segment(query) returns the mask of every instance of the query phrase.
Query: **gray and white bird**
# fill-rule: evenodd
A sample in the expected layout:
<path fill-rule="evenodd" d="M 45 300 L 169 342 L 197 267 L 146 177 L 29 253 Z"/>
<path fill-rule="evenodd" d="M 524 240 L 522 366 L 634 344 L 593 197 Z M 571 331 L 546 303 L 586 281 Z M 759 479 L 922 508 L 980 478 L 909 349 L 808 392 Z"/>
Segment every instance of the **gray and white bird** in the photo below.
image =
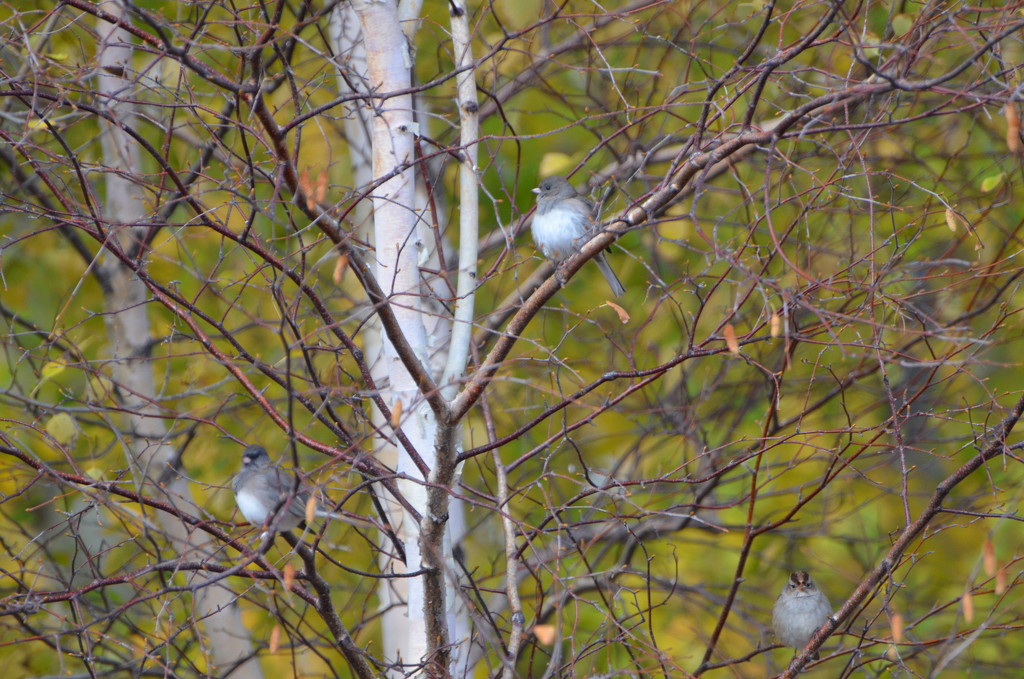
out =
<path fill-rule="evenodd" d="M 577 191 L 563 176 L 552 176 L 543 179 L 538 187 L 532 190 L 537 196 L 537 208 L 532 220 L 531 230 L 535 243 L 546 258 L 559 263 L 579 251 L 580 247 L 597 232 L 593 216 L 594 208 L 591 202 Z M 616 296 L 621 296 L 626 290 L 615 274 L 603 251 L 592 257 Z"/>
<path fill-rule="evenodd" d="M 234 478 L 232 485 L 237 506 L 247 521 L 254 526 L 261 527 L 269 524 L 275 531 L 287 531 L 304 524 L 306 516 L 306 509 L 310 499 L 310 488 L 302 483 L 297 483 L 294 473 L 285 470 L 271 460 L 265 448 L 254 443 L 245 448 L 242 455 L 242 468 Z M 322 517 L 339 518 L 330 512 L 317 511 L 315 515 Z"/>
<path fill-rule="evenodd" d="M 775 634 L 779 642 L 798 651 L 803 649 L 817 630 L 828 620 L 832 612 L 827 596 L 817 588 L 806 571 L 794 571 L 774 604 L 772 624 Z M 815 653 L 814 660 L 819 656 Z"/>

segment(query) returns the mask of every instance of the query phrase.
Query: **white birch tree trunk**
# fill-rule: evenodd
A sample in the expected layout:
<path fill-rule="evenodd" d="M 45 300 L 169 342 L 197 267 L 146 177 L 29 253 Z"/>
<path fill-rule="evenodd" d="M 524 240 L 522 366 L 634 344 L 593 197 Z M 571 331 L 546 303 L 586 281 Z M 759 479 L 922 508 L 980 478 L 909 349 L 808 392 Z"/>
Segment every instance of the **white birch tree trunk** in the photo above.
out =
<path fill-rule="evenodd" d="M 372 222 L 360 206 L 354 215 L 362 237 L 375 244 L 378 282 L 391 299 L 404 336 L 433 380 L 440 377 L 444 399 L 454 398 L 468 359 L 477 261 L 476 94 L 472 69 L 459 78 L 460 123 L 467 151 L 460 169 L 460 237 L 454 344 L 453 319 L 436 298 L 451 297 L 454 290 L 443 278 L 425 273 L 445 270 L 431 219 L 444 224 L 443 216 L 430 214 L 425 189 L 430 177 L 417 179 L 413 141 L 427 115 L 416 115 L 416 102 L 408 93 L 383 98 L 374 95 L 407 91 L 412 84 L 410 42 L 415 31 L 418 3 L 359 1 L 338 6 L 332 21 L 332 37 L 341 70 L 339 91 L 366 94 L 363 105 L 347 112 L 345 126 L 356 189 L 370 186 L 376 178 L 390 177 L 374 191 L 372 231 L 365 226 Z M 400 490 L 425 518 L 420 526 L 395 502 L 387 505 L 407 551 L 406 564 L 382 562 L 385 572 L 403 573 L 439 565 L 421 552 L 423 536 L 436 536 L 429 549 L 443 557 L 431 590 L 443 595 L 430 600 L 422 578 L 396 578 L 384 582 L 382 589 L 384 657 L 407 668 L 427 662 L 435 672 L 456 671 L 468 656 L 469 624 L 464 602 L 456 587 L 461 574 L 451 552 L 465 532 L 463 507 L 449 498 L 447 489 L 457 482 L 453 465 L 439 463 L 440 458 L 452 459 L 461 442 L 459 423 L 441 425 L 412 376 L 374 318 L 372 333 L 364 333 L 366 355 L 378 386 L 387 386 L 385 401 L 402 412 L 401 428 L 432 469 L 431 482 L 443 468 L 446 487 L 429 502 L 419 467 L 389 439 L 376 446 L 382 462 L 417 481 L 400 482 Z M 472 61 L 468 22 L 464 8 L 453 19 L 454 44 L 460 65 Z M 431 530 L 435 520 L 428 508 L 443 504 L 442 533 Z M 388 427 L 380 413 L 375 413 L 382 432 Z M 442 203 L 436 195 L 432 203 L 435 208 Z"/>
<path fill-rule="evenodd" d="M 462 158 L 459 167 L 459 240 L 455 310 L 447 363 L 440 381 L 444 398 L 449 402 L 458 394 L 460 380 L 468 363 L 473 326 L 479 245 L 479 196 L 477 171 L 479 128 L 478 105 L 468 13 L 465 0 L 452 0 L 450 4 L 451 30 L 456 67 L 464 69 L 457 77 L 457 100 L 459 112 Z M 469 659 L 470 629 L 468 615 L 461 596 L 451 590 L 448 599 L 448 622 L 454 647 L 452 667 L 457 671 Z M 459 544 L 465 533 L 466 523 L 463 504 L 452 499 L 449 505 L 449 529 L 445 546 L 446 554 L 450 554 L 455 544 Z M 462 424 L 457 422 L 453 425 L 453 445 L 457 452 L 462 450 Z M 462 472 L 458 469 L 452 483 L 457 483 Z M 462 575 L 454 568 L 452 574 Z"/>
<path fill-rule="evenodd" d="M 369 93 L 366 53 L 359 18 L 351 3 L 342 3 L 334 10 L 330 27 L 339 70 L 338 87 L 341 93 Z M 406 577 L 392 580 L 382 580 L 378 595 L 382 610 L 382 629 L 384 656 L 391 661 L 398 659 L 415 660 L 414 650 L 402 645 L 412 634 L 405 604 L 408 594 Z M 349 153 L 353 185 L 358 191 L 370 188 L 374 176 L 371 132 L 373 116 L 365 102 L 355 102 L 346 106 L 344 127 Z M 385 338 L 379 319 L 373 315 L 365 322 L 362 334 L 365 357 L 375 383 L 384 387 L 390 383 L 389 362 L 385 360 Z M 415 526 L 405 515 L 403 508 L 378 485 L 377 490 L 400 539 L 407 545 L 411 541 L 409 527 Z M 364 199 L 358 203 L 352 213 L 359 236 L 364 242 L 375 243 L 372 203 Z M 378 439 L 375 445 L 375 454 L 386 467 L 394 469 L 398 466 L 398 448 L 392 439 Z M 382 550 L 380 565 L 383 573 L 407 573 L 407 566 L 389 556 L 391 550 Z M 372 416 L 376 431 L 387 431 L 388 424 L 383 413 L 373 407 Z M 392 676 L 400 676 L 401 672 L 393 672 Z"/>
<path fill-rule="evenodd" d="M 373 224 L 377 278 L 386 294 L 390 296 L 399 325 L 424 366 L 429 364 L 426 330 L 421 306 L 419 261 L 422 244 L 416 234 L 414 146 L 413 141 L 414 122 L 412 95 L 405 94 L 385 99 L 370 99 L 374 179 L 392 174 L 399 166 L 407 166 L 373 190 Z M 399 22 L 396 2 L 351 2 L 360 21 L 367 60 L 368 87 L 373 92 L 407 91 L 411 84 L 411 60 Z M 428 648 L 424 615 L 424 588 L 421 578 L 400 578 L 387 584 L 385 604 L 392 606 L 383 626 L 385 655 L 389 660 L 417 664 L 425 658 Z M 386 403 L 401 414 L 401 426 L 417 451 L 431 451 L 436 433 L 436 419 L 419 392 L 416 382 L 385 335 L 382 356 L 387 375 Z M 417 523 L 406 515 L 395 526 L 406 548 L 406 565 L 392 564 L 396 572 L 421 570 L 422 566 Z M 425 486 L 414 481 L 399 481 L 399 490 L 416 509 L 426 507 Z M 395 463 L 396 472 L 415 480 L 423 476 L 408 455 L 399 449 Z"/>

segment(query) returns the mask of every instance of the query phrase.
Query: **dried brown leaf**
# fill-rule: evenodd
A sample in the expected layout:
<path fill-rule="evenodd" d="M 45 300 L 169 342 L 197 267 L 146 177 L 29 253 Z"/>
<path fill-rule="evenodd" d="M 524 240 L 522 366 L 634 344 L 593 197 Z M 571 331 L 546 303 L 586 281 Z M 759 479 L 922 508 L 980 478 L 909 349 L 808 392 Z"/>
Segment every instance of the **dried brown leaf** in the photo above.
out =
<path fill-rule="evenodd" d="M 903 640 L 904 634 L 904 619 L 901 613 L 896 612 L 890 617 L 890 623 L 893 641 L 894 643 L 898 644 Z"/>
<path fill-rule="evenodd" d="M 336 285 L 340 285 L 342 281 L 349 262 L 349 259 L 347 255 L 339 255 L 333 271 L 332 278 Z"/>
<path fill-rule="evenodd" d="M 552 625 L 545 625 L 535 625 L 533 629 L 533 633 L 541 644 L 549 646 L 554 643 L 556 636 L 556 628 Z"/>
<path fill-rule="evenodd" d="M 1004 594 L 1007 590 L 1007 576 L 1006 567 L 1002 566 L 996 571 L 995 580 L 995 592 L 998 596 Z"/>
<path fill-rule="evenodd" d="M 397 429 L 400 425 L 403 408 L 403 404 L 401 400 L 397 400 L 392 407 L 391 420 L 390 420 L 392 427 Z"/>
<path fill-rule="evenodd" d="M 313 186 L 309 170 L 307 168 L 300 173 L 299 182 L 299 188 L 306 199 L 306 207 L 311 210 L 315 208 L 315 202 L 313 198 Z"/>
<path fill-rule="evenodd" d="M 317 499 L 315 494 L 311 494 L 306 503 L 305 510 L 305 518 L 306 522 L 311 524 L 316 517 L 317 507 Z"/>
<path fill-rule="evenodd" d="M 983 546 L 983 564 L 984 572 L 990 577 L 996 574 L 997 564 L 994 545 L 991 539 L 987 539 Z"/>
<path fill-rule="evenodd" d="M 610 301 L 606 301 L 604 305 L 609 307 L 613 309 L 617 314 L 621 323 L 624 325 L 628 323 L 631 317 L 625 309 L 619 305 L 615 303 Z"/>
<path fill-rule="evenodd" d="M 280 647 L 281 629 L 279 625 L 275 624 L 271 632 L 269 642 L 269 653 L 276 653 Z"/>
<path fill-rule="evenodd" d="M 947 226 L 951 232 L 956 232 L 958 223 L 957 218 L 955 212 L 950 208 L 945 209 L 945 220 Z"/>
<path fill-rule="evenodd" d="M 328 181 L 328 175 L 326 169 L 317 176 L 317 182 L 314 193 L 315 199 L 317 203 L 323 202 L 327 195 Z"/>
<path fill-rule="evenodd" d="M 740 347 L 737 338 L 735 328 L 730 324 L 726 324 L 723 331 L 725 342 L 730 352 L 735 355 L 739 355 L 740 351 Z"/>
<path fill-rule="evenodd" d="M 1020 136 L 1021 124 L 1019 112 L 1016 105 L 1012 102 L 1008 102 L 1004 108 L 1004 113 L 1007 123 L 1007 136 L 1006 140 L 1009 151 L 1014 154 L 1020 153 L 1021 149 L 1021 138 Z"/>
<path fill-rule="evenodd" d="M 282 570 L 283 574 L 283 583 L 286 591 L 290 591 L 294 583 L 296 573 L 294 565 L 290 563 L 286 563 Z"/>

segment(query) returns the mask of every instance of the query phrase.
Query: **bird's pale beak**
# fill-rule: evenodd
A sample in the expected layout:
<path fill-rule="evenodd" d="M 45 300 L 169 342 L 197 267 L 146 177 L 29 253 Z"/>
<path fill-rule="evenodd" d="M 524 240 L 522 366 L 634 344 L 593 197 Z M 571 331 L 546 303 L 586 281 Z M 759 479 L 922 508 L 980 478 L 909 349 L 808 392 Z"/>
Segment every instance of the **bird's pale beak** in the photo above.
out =
<path fill-rule="evenodd" d="M 540 187 L 531 189 L 531 192 L 537 194 L 539 194 L 541 191 Z"/>

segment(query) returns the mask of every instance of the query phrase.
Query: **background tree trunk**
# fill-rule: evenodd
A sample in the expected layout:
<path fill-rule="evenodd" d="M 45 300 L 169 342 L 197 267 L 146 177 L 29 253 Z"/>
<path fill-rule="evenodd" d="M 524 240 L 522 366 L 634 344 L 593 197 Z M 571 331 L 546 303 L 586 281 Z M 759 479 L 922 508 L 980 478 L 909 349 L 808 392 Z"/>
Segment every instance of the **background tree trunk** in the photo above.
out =
<path fill-rule="evenodd" d="M 158 345 L 150 331 L 147 289 L 141 280 L 116 256 L 106 251 L 97 268 L 104 290 L 109 342 L 118 396 L 125 414 L 124 435 L 138 492 L 165 501 L 181 512 L 205 514 L 193 501 L 188 479 L 179 473 L 181 462 L 178 450 L 169 441 L 149 356 Z M 132 36 L 126 31 L 102 20 L 98 25 L 100 35 L 98 89 L 106 117 L 102 139 L 105 189 L 101 203 L 104 221 L 111 228 L 107 236 L 121 256 L 145 258 L 150 212 L 139 185 L 133 180 L 142 170 L 136 142 L 124 131 L 138 126 L 136 120 Z M 210 586 L 206 575 L 200 572 L 185 576 L 195 593 L 193 619 L 202 625 L 212 673 L 230 672 L 232 677 L 263 677 L 236 603 L 237 596 L 224 581 Z M 188 561 L 216 558 L 217 550 L 206 534 L 191 529 L 173 514 L 158 512 L 160 530 L 175 551 Z M 122 0 L 105 0 L 99 7 L 121 20 L 127 16 Z"/>

